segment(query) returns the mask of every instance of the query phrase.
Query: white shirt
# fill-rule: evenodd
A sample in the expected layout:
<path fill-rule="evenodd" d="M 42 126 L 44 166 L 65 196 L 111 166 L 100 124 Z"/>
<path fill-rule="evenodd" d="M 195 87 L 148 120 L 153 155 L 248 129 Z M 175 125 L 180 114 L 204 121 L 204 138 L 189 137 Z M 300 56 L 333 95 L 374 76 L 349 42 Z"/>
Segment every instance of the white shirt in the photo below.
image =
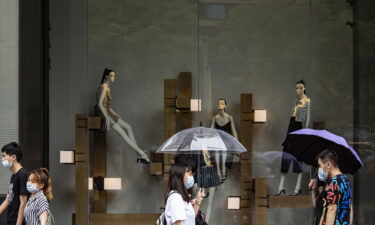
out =
<path fill-rule="evenodd" d="M 171 225 L 177 221 L 181 221 L 181 225 L 195 225 L 195 212 L 191 202 L 187 202 L 183 200 L 182 196 L 178 193 L 177 192 L 173 192 L 168 198 L 166 205 L 165 213 L 165 217 L 167 222 L 167 225 Z"/>

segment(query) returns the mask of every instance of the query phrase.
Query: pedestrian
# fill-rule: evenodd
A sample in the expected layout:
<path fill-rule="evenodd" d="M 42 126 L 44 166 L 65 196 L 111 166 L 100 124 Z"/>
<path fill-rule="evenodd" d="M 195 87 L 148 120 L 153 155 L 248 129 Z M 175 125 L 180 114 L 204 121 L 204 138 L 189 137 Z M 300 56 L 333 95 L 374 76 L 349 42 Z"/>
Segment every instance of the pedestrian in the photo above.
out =
<path fill-rule="evenodd" d="M 188 193 L 188 189 L 190 189 L 194 184 L 194 178 L 190 167 L 179 164 L 174 164 L 171 168 L 169 172 L 169 180 L 168 187 L 166 195 L 166 203 L 165 216 L 167 225 L 195 225 L 195 219 L 198 212 L 204 196 L 204 190 L 200 188 L 195 198 L 192 200 Z"/>
<path fill-rule="evenodd" d="M 325 150 L 317 156 L 318 166 L 319 164 L 318 176 L 320 181 L 327 182 L 323 190 L 323 199 L 324 199 L 322 216 L 320 220 L 320 225 L 345 225 L 352 224 L 352 192 L 349 180 L 339 169 L 339 162 L 337 154 L 333 151 Z"/>
<path fill-rule="evenodd" d="M 50 212 L 49 209 L 49 202 L 52 198 L 51 178 L 50 178 L 48 170 L 44 168 L 39 168 L 41 169 L 36 169 L 29 173 L 27 184 L 27 190 L 32 194 L 28 201 L 24 213 L 25 219 L 28 225 L 47 225 L 48 220 Z"/>
<path fill-rule="evenodd" d="M 23 168 L 21 163 L 22 157 L 22 149 L 16 142 L 12 142 L 2 147 L 2 166 L 10 170 L 12 173 L 8 192 L 5 199 L 0 206 L 0 216 L 7 209 L 7 225 L 25 225 L 24 216 L 23 212 L 28 198 L 29 194 L 26 187 L 27 179 L 27 169 Z"/>

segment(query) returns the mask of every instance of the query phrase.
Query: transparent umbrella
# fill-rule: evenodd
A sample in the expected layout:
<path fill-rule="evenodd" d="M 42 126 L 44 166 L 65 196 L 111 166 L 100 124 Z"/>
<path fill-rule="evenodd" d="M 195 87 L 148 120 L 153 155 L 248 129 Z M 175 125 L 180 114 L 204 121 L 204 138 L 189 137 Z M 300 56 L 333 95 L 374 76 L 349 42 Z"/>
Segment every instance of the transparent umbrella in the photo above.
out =
<path fill-rule="evenodd" d="M 200 154 L 201 151 L 235 153 L 243 153 L 247 151 L 243 145 L 231 135 L 223 131 L 211 128 L 199 127 L 184 130 L 177 133 L 168 139 L 156 152 L 159 153 L 173 153 Z"/>
<path fill-rule="evenodd" d="M 202 152 L 204 156 L 207 156 L 207 152 L 234 153 L 243 153 L 247 151 L 242 144 L 231 135 L 223 131 L 211 128 L 199 127 L 184 130 L 177 133 L 171 137 L 156 151 L 157 153 L 172 154 L 197 154 L 198 168 L 198 186 L 205 188 L 213 187 L 219 185 L 219 178 L 216 169 L 209 165 L 200 168 L 200 155 Z"/>

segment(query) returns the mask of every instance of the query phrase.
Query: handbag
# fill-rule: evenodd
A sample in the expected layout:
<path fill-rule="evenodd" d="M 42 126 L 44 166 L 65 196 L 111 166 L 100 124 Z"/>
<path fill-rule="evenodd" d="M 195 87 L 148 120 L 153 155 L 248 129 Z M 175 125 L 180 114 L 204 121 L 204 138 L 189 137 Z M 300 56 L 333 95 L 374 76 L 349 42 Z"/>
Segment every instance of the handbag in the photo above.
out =
<path fill-rule="evenodd" d="M 220 180 L 217 171 L 214 166 L 211 165 L 210 154 L 207 152 L 209 151 L 203 151 L 204 160 L 206 164 L 206 166 L 200 167 L 199 170 L 199 178 L 198 176 L 200 187 L 205 188 L 207 188 L 219 186 L 220 182 Z"/>
<path fill-rule="evenodd" d="M 196 217 L 195 222 L 196 225 L 208 225 L 208 224 L 205 220 L 205 215 L 199 210 Z"/>

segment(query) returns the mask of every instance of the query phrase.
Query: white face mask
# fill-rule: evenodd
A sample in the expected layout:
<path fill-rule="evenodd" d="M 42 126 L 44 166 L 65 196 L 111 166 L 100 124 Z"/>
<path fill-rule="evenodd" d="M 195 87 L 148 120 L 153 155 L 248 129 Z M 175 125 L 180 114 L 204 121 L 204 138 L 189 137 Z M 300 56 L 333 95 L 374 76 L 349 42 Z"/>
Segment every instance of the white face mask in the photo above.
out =
<path fill-rule="evenodd" d="M 327 180 L 328 176 L 328 172 L 324 171 L 324 170 L 323 168 L 319 168 L 318 171 L 318 176 L 319 180 L 325 182 Z"/>
<path fill-rule="evenodd" d="M 27 182 L 27 191 L 32 194 L 33 193 L 37 192 L 38 191 L 37 186 L 36 184 L 32 184 L 31 182 Z"/>
<path fill-rule="evenodd" d="M 185 187 L 187 188 L 185 189 L 189 189 L 193 187 L 194 183 L 194 177 L 193 176 L 189 176 L 187 181 L 185 182 L 184 183 Z"/>
<path fill-rule="evenodd" d="M 9 160 L 2 160 L 2 165 L 3 167 L 8 169 L 12 168 L 12 164 L 13 163 L 9 162 Z"/>

